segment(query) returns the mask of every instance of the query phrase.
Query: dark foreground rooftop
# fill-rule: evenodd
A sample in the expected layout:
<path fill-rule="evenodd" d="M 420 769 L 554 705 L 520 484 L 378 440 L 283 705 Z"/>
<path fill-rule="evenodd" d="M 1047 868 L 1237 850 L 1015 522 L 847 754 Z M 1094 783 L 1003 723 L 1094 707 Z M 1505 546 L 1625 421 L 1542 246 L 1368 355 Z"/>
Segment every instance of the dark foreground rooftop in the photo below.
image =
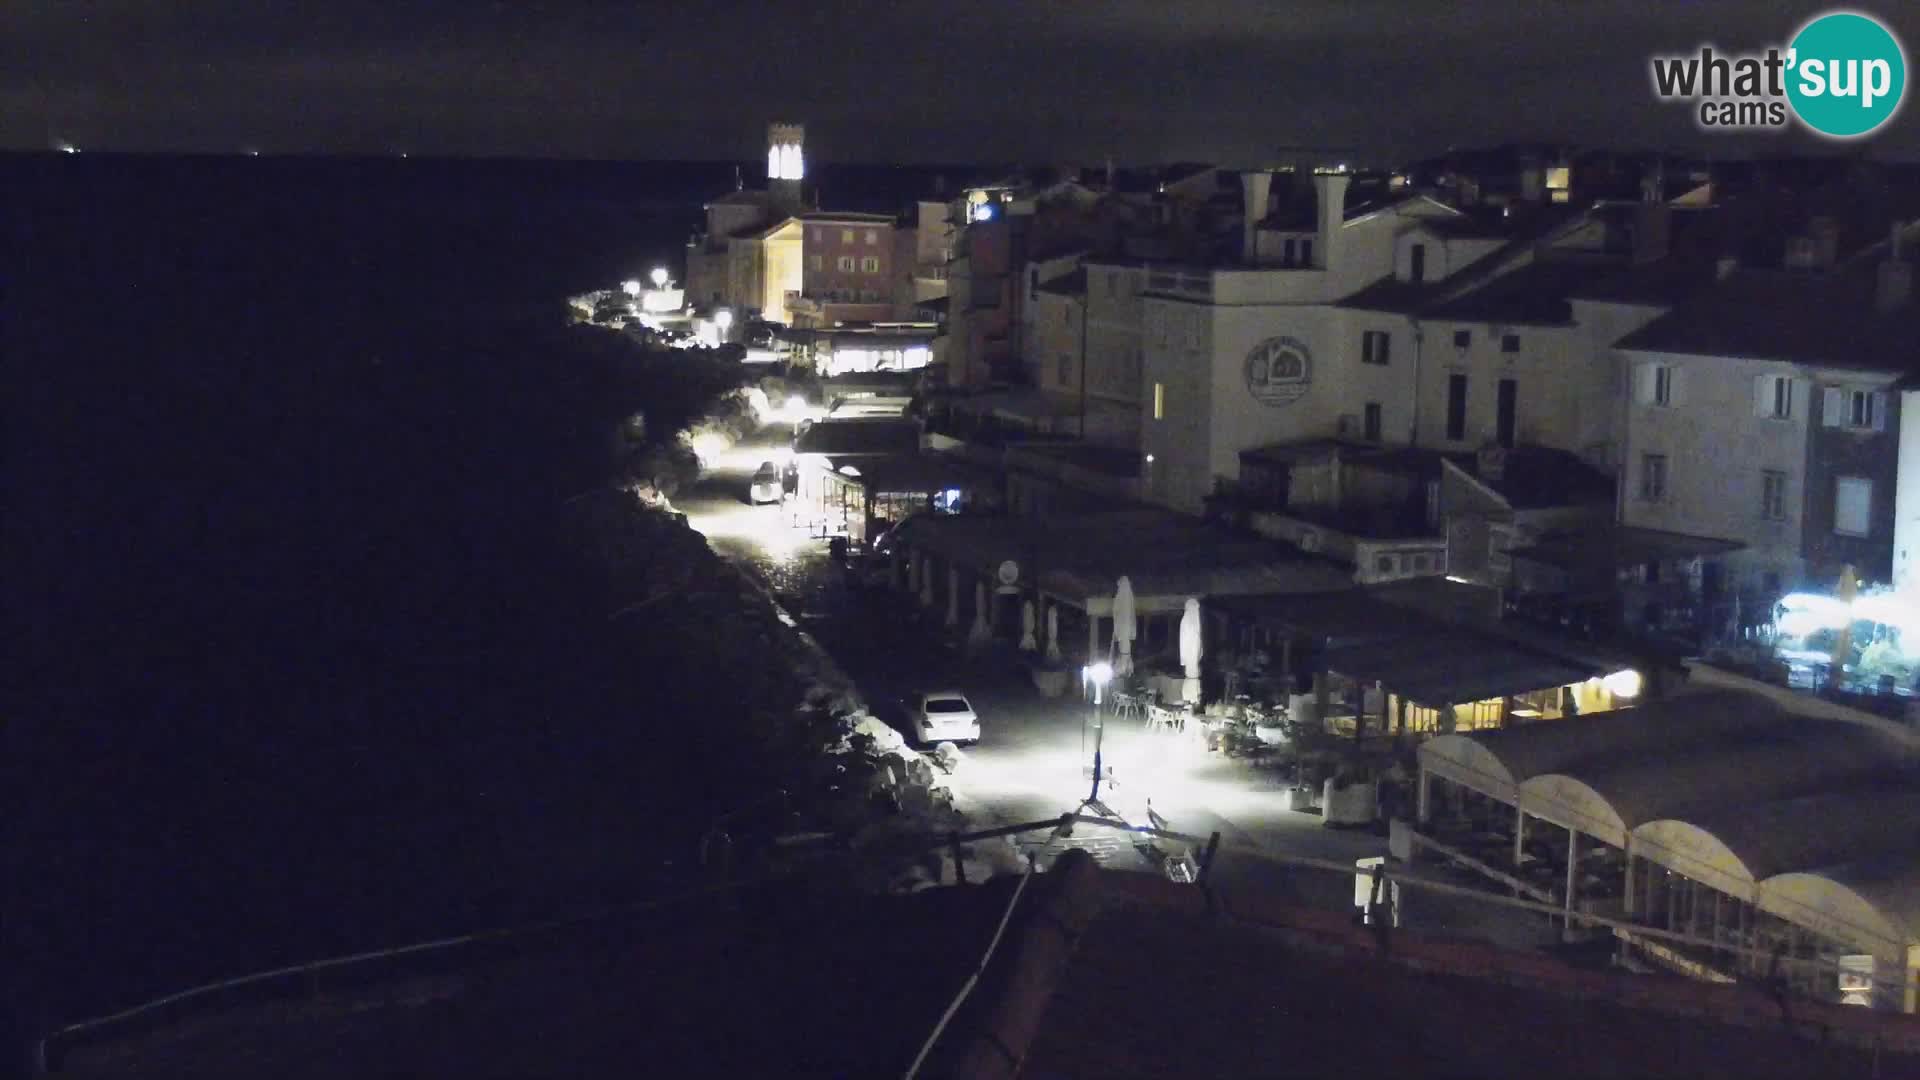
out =
<path fill-rule="evenodd" d="M 929 1056 L 920 1076 L 1135 1077 L 1164 1076 L 1751 1077 L 1874 1076 L 1920 1076 L 1920 1037 L 1909 1018 L 1798 1002 L 1788 1010 L 1760 990 L 1575 971 L 1540 955 L 1399 932 L 1384 941 L 1340 916 L 1098 868 L 1088 859 L 1064 856 L 1021 895 L 994 959 Z M 1003 876 L 981 887 L 939 888 L 892 899 L 788 886 L 496 947 L 430 979 L 241 1012 L 70 1054 L 68 1075 L 459 1076 L 901 1076 L 983 953 L 1020 880 Z"/>

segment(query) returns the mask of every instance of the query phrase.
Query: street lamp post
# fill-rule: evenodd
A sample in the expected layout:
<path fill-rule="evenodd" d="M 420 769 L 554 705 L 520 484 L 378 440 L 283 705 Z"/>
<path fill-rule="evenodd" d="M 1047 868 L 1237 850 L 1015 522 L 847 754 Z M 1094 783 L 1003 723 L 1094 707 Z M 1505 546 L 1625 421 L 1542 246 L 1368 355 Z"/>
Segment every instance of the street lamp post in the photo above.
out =
<path fill-rule="evenodd" d="M 655 287 L 659 289 L 664 289 L 668 283 L 669 279 L 669 271 L 664 267 L 656 267 L 651 272 L 651 279 Z"/>
<path fill-rule="evenodd" d="M 1092 784 L 1088 802 L 1097 802 L 1103 769 L 1102 753 L 1104 724 L 1102 715 L 1103 691 L 1113 673 L 1111 666 L 1103 661 L 1083 667 L 1083 677 L 1093 688 L 1093 704 L 1091 716 L 1094 734 L 1094 748 Z"/>

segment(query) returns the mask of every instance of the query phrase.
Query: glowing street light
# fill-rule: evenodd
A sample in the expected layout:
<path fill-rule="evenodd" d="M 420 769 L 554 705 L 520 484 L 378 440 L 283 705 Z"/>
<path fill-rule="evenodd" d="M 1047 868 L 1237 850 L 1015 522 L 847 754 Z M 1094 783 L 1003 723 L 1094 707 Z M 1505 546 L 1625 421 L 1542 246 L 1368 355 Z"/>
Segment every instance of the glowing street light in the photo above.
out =
<path fill-rule="evenodd" d="M 714 319 L 715 325 L 724 333 L 729 330 L 733 322 L 733 314 L 730 309 L 722 308 L 715 312 Z"/>
<path fill-rule="evenodd" d="M 641 291 L 642 286 L 639 280 L 630 279 L 623 282 L 622 287 L 622 291 L 630 297 L 638 297 Z"/>
<path fill-rule="evenodd" d="M 667 269 L 663 267 L 655 267 L 651 272 L 650 276 L 655 288 L 664 289 L 668 283 L 669 279 L 669 273 Z"/>
<path fill-rule="evenodd" d="M 1113 676 L 1113 669 L 1108 663 L 1098 662 L 1083 667 L 1083 679 L 1093 687 L 1092 710 L 1091 714 L 1094 733 L 1094 751 L 1092 785 L 1087 802 L 1098 802 L 1099 789 L 1103 768 L 1102 752 L 1104 727 L 1102 715 L 1103 695 L 1104 689 Z"/>

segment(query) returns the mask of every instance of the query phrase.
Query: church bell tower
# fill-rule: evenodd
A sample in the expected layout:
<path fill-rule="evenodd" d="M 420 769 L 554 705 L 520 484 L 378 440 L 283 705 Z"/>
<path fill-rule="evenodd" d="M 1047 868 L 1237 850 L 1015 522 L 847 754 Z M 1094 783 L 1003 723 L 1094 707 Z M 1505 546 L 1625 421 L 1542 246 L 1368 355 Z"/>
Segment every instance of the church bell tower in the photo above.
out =
<path fill-rule="evenodd" d="M 804 125 L 777 122 L 769 125 L 768 140 L 768 185 L 772 203 L 777 210 L 790 214 L 797 214 L 802 208 L 802 184 L 805 174 L 804 151 Z"/>

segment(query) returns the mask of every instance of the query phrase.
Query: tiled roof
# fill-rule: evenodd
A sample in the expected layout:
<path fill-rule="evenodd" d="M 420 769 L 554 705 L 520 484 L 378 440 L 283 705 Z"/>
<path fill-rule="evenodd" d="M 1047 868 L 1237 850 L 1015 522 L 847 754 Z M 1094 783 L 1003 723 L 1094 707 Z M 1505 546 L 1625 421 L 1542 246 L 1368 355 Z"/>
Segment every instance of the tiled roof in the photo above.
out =
<path fill-rule="evenodd" d="M 1617 343 L 1623 349 L 1789 361 L 1844 369 L 1920 374 L 1920 304 L 1912 298 L 1888 312 L 1877 311 L 1874 302 L 1880 260 L 1866 256 L 1825 274 L 1776 270 L 1739 270 Z M 1909 272 L 1920 276 L 1920 268 L 1908 257 Z"/>
<path fill-rule="evenodd" d="M 1037 286 L 1038 291 L 1054 295 L 1085 298 L 1087 290 L 1087 271 L 1084 265 L 1067 274 L 1041 283 Z"/>
<path fill-rule="evenodd" d="M 1450 458 L 1456 466 L 1488 488 L 1496 492 L 1516 510 L 1611 502 L 1613 495 L 1613 479 L 1607 474 L 1583 461 L 1576 455 L 1560 449 L 1522 445 L 1507 451 L 1504 465 L 1498 478 L 1489 477 L 1481 468 L 1477 457 L 1464 461 Z"/>
<path fill-rule="evenodd" d="M 1560 258 L 1534 262 L 1497 277 L 1480 287 L 1420 309 L 1422 317 L 1443 320 L 1538 325 L 1568 325 L 1572 322 L 1569 297 L 1582 287 L 1620 270 L 1616 262 L 1597 263 L 1586 259 Z"/>
<path fill-rule="evenodd" d="M 917 423 L 863 419 L 859 420 L 823 420 L 813 423 L 795 437 L 794 448 L 795 454 L 821 454 L 832 456 L 871 454 L 909 454 L 919 451 L 921 433 Z"/>

